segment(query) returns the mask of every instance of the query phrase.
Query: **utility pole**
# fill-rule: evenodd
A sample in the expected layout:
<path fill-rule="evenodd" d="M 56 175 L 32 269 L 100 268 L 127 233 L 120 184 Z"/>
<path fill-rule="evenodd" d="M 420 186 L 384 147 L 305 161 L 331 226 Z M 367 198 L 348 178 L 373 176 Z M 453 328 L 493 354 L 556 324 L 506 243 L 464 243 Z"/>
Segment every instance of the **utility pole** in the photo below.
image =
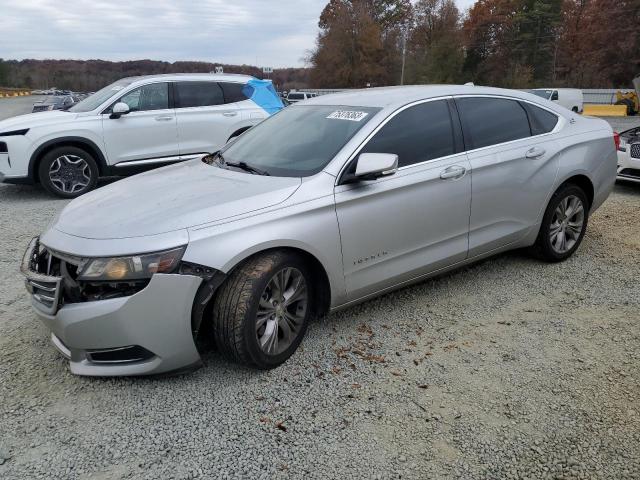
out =
<path fill-rule="evenodd" d="M 405 28 L 403 31 L 402 58 L 401 76 L 400 85 L 404 85 L 405 61 L 406 63 L 406 47 L 407 35 L 407 31 Z"/>

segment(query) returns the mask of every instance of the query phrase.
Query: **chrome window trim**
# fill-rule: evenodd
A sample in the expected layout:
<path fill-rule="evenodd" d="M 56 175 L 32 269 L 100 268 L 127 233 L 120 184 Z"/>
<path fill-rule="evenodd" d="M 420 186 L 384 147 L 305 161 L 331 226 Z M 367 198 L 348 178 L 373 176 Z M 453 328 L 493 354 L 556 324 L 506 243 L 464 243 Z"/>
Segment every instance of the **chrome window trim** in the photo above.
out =
<path fill-rule="evenodd" d="M 567 123 L 566 118 L 545 106 L 536 103 L 526 99 L 504 95 L 480 94 L 458 94 L 435 97 L 412 102 L 401 107 L 393 112 L 382 121 L 354 150 L 343 165 L 339 173 L 336 177 L 336 181 L 334 187 L 341 185 L 340 180 L 346 169 L 351 162 L 367 144 L 390 120 L 403 111 L 414 106 L 434 101 L 461 98 L 497 98 L 527 103 L 531 105 L 542 109 L 554 115 L 558 118 L 558 122 L 552 131 L 540 134 L 478 148 L 476 149 L 465 150 L 446 156 L 432 159 L 398 168 L 397 171 L 402 171 L 406 169 L 418 167 L 430 162 L 438 161 L 458 156 L 462 154 L 468 154 L 505 145 L 507 145 L 527 139 L 540 138 L 558 133 Z"/>

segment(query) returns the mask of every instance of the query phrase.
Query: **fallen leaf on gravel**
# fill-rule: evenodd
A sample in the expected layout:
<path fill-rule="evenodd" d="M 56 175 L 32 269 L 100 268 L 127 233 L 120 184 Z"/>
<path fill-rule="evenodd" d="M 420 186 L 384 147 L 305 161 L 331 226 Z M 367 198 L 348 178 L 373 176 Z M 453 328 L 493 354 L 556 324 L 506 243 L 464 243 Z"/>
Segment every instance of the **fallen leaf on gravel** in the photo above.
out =
<path fill-rule="evenodd" d="M 281 430 L 281 431 L 285 432 L 287 431 L 287 427 L 281 422 L 277 422 L 275 425 L 277 429 Z"/>
<path fill-rule="evenodd" d="M 352 384 L 351 387 L 354 388 L 358 389 L 361 388 L 361 385 L 356 383 L 354 384 Z"/>
<path fill-rule="evenodd" d="M 390 372 L 390 373 L 395 376 L 403 376 L 403 373 L 395 370 L 393 371 Z"/>
<path fill-rule="evenodd" d="M 259 421 L 262 423 L 270 423 L 271 421 L 272 420 L 268 417 L 261 417 Z"/>
<path fill-rule="evenodd" d="M 422 389 L 426 389 L 430 386 L 427 384 L 422 384 L 417 386 L 419 387 L 418 388 Z"/>

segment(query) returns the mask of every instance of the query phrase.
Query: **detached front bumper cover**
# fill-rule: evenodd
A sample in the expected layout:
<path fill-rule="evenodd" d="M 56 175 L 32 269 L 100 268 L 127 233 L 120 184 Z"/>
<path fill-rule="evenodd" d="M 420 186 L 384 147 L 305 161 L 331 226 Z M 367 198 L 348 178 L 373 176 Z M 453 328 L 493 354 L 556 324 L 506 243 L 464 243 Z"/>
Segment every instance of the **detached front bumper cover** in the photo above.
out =
<path fill-rule="evenodd" d="M 203 281 L 203 277 L 186 274 L 155 274 L 144 288 L 133 295 L 101 300 L 66 303 L 62 298 L 63 278 L 47 275 L 47 256 L 42 253 L 46 250 L 34 237 L 25 253 L 21 266 L 36 314 L 52 334 L 52 343 L 69 360 L 71 373 L 94 376 L 114 376 L 158 374 L 194 368 L 201 365 L 201 359 L 194 340 L 192 325 L 192 316 L 195 301 Z"/>

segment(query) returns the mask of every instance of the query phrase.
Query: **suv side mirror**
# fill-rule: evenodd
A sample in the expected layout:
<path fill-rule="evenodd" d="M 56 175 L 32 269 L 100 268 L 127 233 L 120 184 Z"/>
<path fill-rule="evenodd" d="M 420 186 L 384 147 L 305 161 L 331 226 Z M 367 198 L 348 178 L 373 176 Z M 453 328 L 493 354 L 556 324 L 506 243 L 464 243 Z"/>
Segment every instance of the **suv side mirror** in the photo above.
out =
<path fill-rule="evenodd" d="M 397 172 L 398 164 L 398 155 L 385 153 L 363 153 L 358 156 L 354 175 L 353 173 L 346 178 L 346 183 L 351 183 L 355 181 L 362 181 L 375 180 L 382 177 L 392 175 Z"/>
<path fill-rule="evenodd" d="M 113 106 L 111 115 L 110 116 L 111 119 L 115 119 L 119 118 L 123 115 L 127 115 L 130 111 L 129 107 L 126 103 L 122 102 L 118 102 Z"/>
<path fill-rule="evenodd" d="M 558 91 L 554 91 L 552 94 L 551 100 L 553 101 L 557 101 L 559 98 L 559 96 Z"/>

